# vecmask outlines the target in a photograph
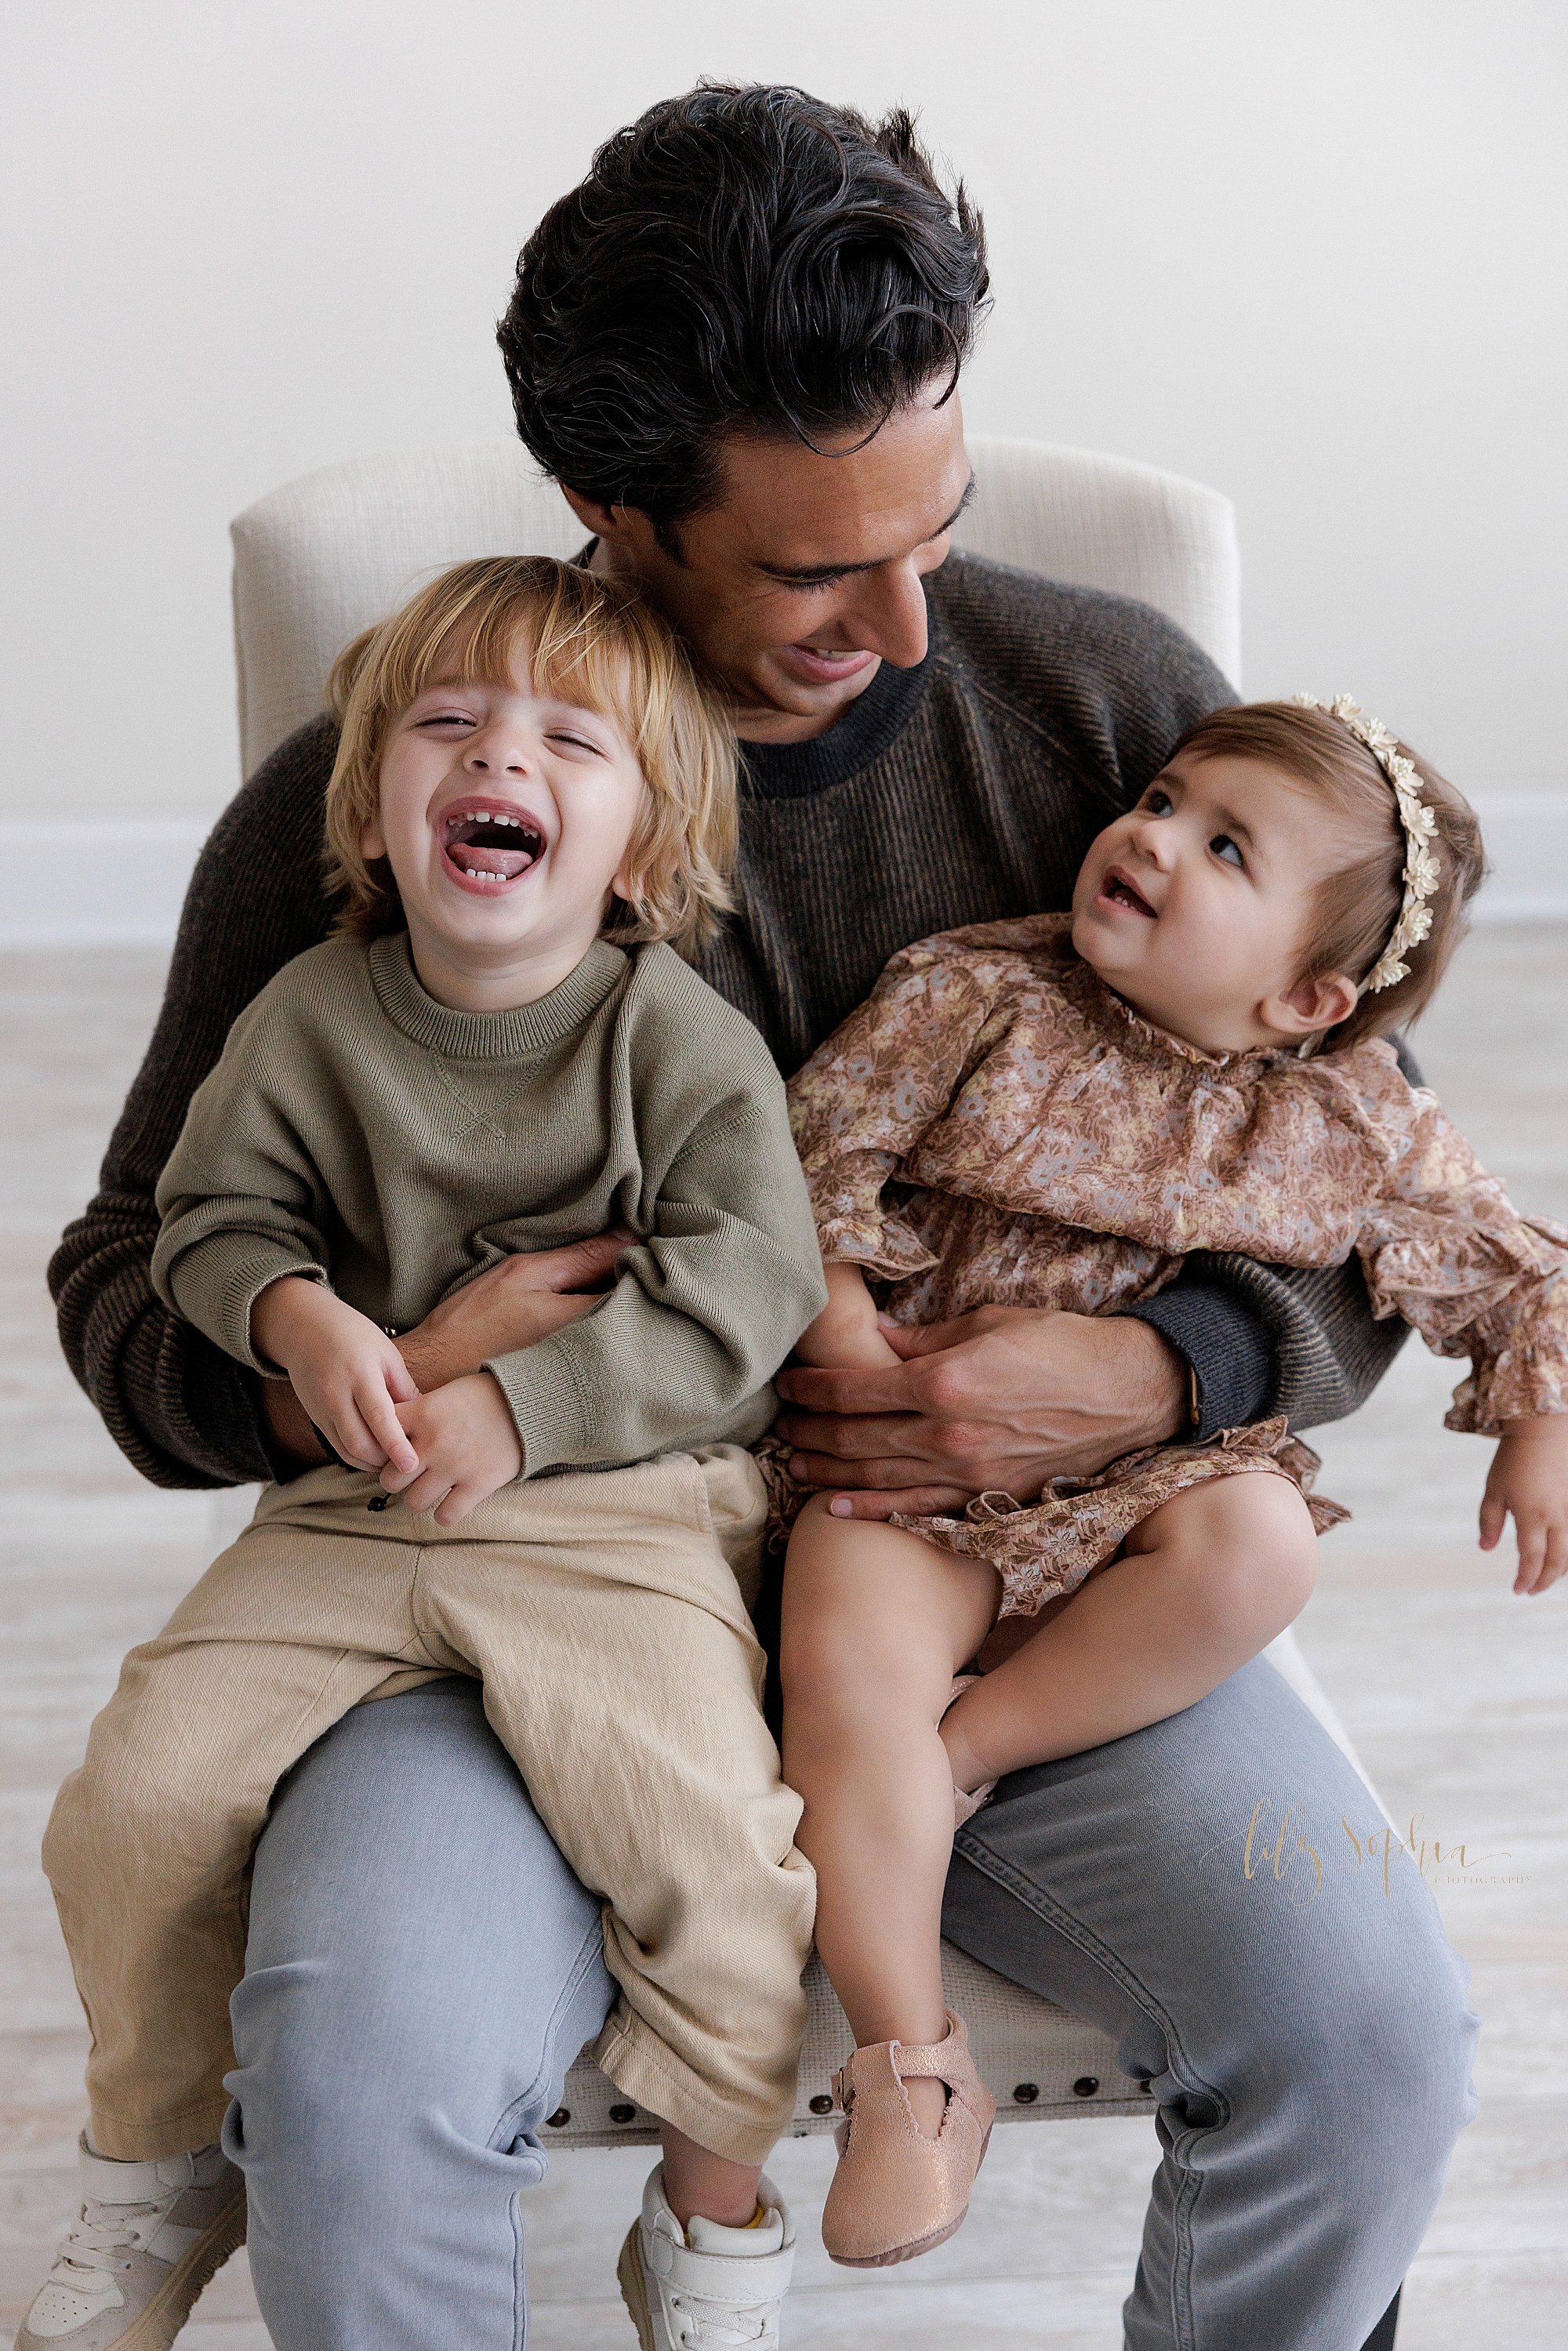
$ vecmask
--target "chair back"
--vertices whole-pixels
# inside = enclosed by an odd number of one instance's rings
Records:
[[[522,552],[573,556],[586,535],[554,484],[542,479],[519,444],[510,443],[355,459],[294,480],[257,501],[233,522],[234,595],[242,752],[246,775],[287,735],[323,706],[325,682],[335,654],[359,632],[393,609],[437,569],[467,558]],[[1028,441],[972,438],[977,493],[954,536],[959,548],[1068,581],[1139,598],[1178,622],[1234,682],[1239,674],[1239,573],[1233,507],[1220,493],[1141,464]]]

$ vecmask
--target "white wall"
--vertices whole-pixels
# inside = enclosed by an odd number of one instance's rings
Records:
[[[998,307],[967,395],[976,426],[1114,449],[1221,485],[1239,500],[1246,564],[1249,690],[1350,687],[1469,784],[1549,787],[1567,776],[1557,696],[1568,556],[1563,242],[1568,11],[1552,0],[797,0],[789,11],[706,0],[605,0],[555,9],[508,0],[0,0],[4,41],[5,599],[0,818],[208,820],[237,782],[226,591],[228,516],[277,481],[350,454],[507,434],[510,421],[491,332],[521,236],[617,123],[700,74],[790,80],[872,107],[905,99],[985,204],[994,246]]]

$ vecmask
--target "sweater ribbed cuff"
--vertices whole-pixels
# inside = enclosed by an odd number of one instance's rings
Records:
[[[560,1332],[551,1334],[517,1352],[486,1361],[483,1367],[500,1384],[524,1450],[520,1479],[529,1479],[547,1468],[593,1458],[589,1414],[568,1351],[559,1345]]]
[[[1267,1416],[1276,1376],[1269,1330],[1263,1320],[1232,1291],[1215,1284],[1186,1279],[1125,1312],[1156,1328],[1190,1365],[1197,1380],[1198,1421],[1193,1435],[1205,1441],[1227,1428],[1249,1425]]]
[[[267,1377],[281,1376],[277,1366],[258,1357],[251,1343],[250,1324],[253,1305],[265,1289],[290,1274],[326,1282],[326,1268],[277,1241],[246,1232],[219,1232],[209,1235],[178,1259],[169,1274],[170,1297],[178,1313],[202,1330],[239,1364]]]

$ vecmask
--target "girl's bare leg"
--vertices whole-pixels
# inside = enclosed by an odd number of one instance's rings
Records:
[[[806,1801],[796,1840],[818,1875],[817,1946],[860,2045],[893,2039],[918,2045],[941,2041],[946,2029],[940,1965],[940,1912],[953,1833],[953,1776],[938,1729],[956,1668],[973,1656],[996,1613],[1000,1583],[989,1567],[941,1551],[907,1531],[873,1521],[831,1519],[818,1500],[803,1512],[790,1541],[783,1598],[781,1666],[785,1704],[784,1776]],[[905,2084],[918,2123],[933,2136],[939,2127],[946,2094],[942,2083],[926,2079]]]
[[[1216,1479],[1176,1495],[1132,1531],[1119,1558],[1052,1608],[1046,1622],[957,1700],[940,1729],[956,1786],[971,1789],[1017,1769],[1100,1745],[1187,1708],[1256,1655],[1301,1612],[1314,1582],[1316,1538],[1305,1502],[1291,1483],[1270,1473],[1248,1473]]]

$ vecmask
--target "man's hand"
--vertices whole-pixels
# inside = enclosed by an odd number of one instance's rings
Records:
[[[487,1360],[522,1349],[590,1310],[609,1284],[618,1259],[636,1237],[627,1228],[615,1228],[574,1244],[503,1259],[438,1305],[423,1322],[400,1335],[397,1345],[419,1390],[426,1394],[480,1368]]]
[[[903,1361],[886,1371],[788,1369],[777,1383],[791,1408],[779,1416],[778,1431],[796,1450],[791,1474],[814,1486],[851,1490],[848,1515],[881,1519],[896,1510],[910,1515],[958,1509],[981,1490],[1003,1490],[1021,1502],[1034,1499],[1052,1475],[1091,1475],[1124,1453],[1178,1437],[1187,1424],[1186,1373],[1183,1359],[1153,1327],[1131,1319],[1098,1319],[1051,1311],[988,1307],[943,1323],[905,1330],[882,1319],[881,1330]]]
[[[381,1482],[389,1493],[401,1493],[411,1510],[434,1512],[438,1525],[456,1525],[502,1485],[516,1478],[522,1468],[522,1445],[500,1386],[491,1374],[482,1372],[459,1378],[400,1407],[399,1419],[418,1458],[413,1469],[385,1468]]]
[[[1513,1589],[1518,1594],[1542,1593],[1568,1571],[1568,1414],[1512,1420],[1499,1442],[1479,1513],[1480,1548],[1490,1551],[1497,1546],[1510,1513],[1514,1520],[1519,1562]]]
[[[507,1258],[468,1283],[394,1342],[417,1393],[427,1393],[478,1369],[490,1358],[520,1350],[589,1311],[609,1283],[619,1257],[636,1236],[620,1228],[560,1248]],[[263,1389],[262,1408],[276,1445],[307,1467],[328,1459],[305,1406],[288,1384],[267,1381]]]
[[[399,1418],[397,1407],[416,1399],[419,1392],[395,1344],[371,1321],[314,1280],[289,1274],[271,1283],[258,1296],[250,1311],[253,1350],[285,1371],[304,1411],[345,1459],[372,1471],[390,1464],[412,1476],[420,1465]]]
[[[286,1380],[267,1379],[260,1384],[260,1408],[271,1441],[270,1457],[289,1456],[301,1468],[323,1465],[331,1458],[289,1382]]]

